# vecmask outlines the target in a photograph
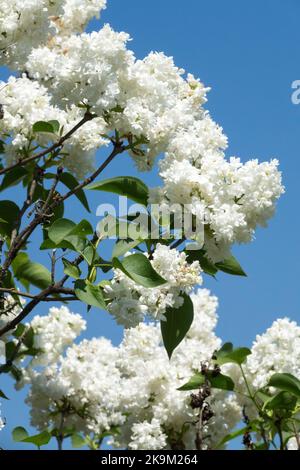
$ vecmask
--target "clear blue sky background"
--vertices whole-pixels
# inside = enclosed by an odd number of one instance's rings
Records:
[[[176,64],[199,77],[212,89],[207,106],[212,116],[224,129],[230,144],[227,155],[238,155],[245,161],[250,158],[269,159],[273,157],[279,158],[286,191],[279,204],[276,216],[271,222],[268,229],[258,230],[252,245],[235,247],[234,252],[248,274],[248,278],[238,278],[220,274],[217,280],[206,278],[205,286],[218,296],[220,301],[219,314],[220,318],[217,331],[224,341],[232,340],[236,345],[251,345],[257,333],[262,333],[278,317],[287,316],[298,321],[300,310],[299,283],[300,274],[299,253],[299,229],[300,107],[291,103],[291,82],[300,78],[299,59],[300,30],[299,26],[300,4],[298,0],[226,0],[191,0],[187,3],[180,0],[153,0],[149,1],[131,0],[108,0],[108,8],[102,16],[101,21],[91,23],[94,29],[104,22],[109,22],[115,29],[129,32],[133,40],[129,45],[140,59],[152,50],[161,51],[174,57]],[[15,393],[9,380],[1,378],[1,386],[11,398],[10,402],[2,401],[2,414],[7,420],[7,426],[0,434],[0,445],[5,448],[23,448],[12,444],[10,430],[20,424],[29,427],[28,412],[24,404],[24,393]],[[122,330],[116,326],[107,313],[92,309],[88,316],[89,325],[87,336],[104,335],[110,338],[117,345],[122,336]],[[106,172],[103,177],[136,173],[129,157],[121,156]],[[92,192],[90,199],[92,208],[91,222],[96,222],[95,211],[99,203],[110,200],[110,196]],[[78,213],[83,216],[80,206],[74,201],[67,215],[78,220]],[[157,175],[153,173],[141,175],[151,187],[159,182]],[[74,311],[85,314],[85,308],[76,303],[72,306]],[[48,262],[46,257],[42,257],[34,250],[35,260]],[[45,314],[49,305],[38,306],[38,313]],[[4,70],[0,78],[7,76]],[[12,199],[17,193],[11,192]]]

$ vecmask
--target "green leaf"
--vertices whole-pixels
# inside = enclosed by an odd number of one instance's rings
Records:
[[[11,360],[14,354],[16,347],[16,346],[14,342],[7,342],[5,345],[5,350],[6,362],[12,361]]]
[[[247,275],[244,271],[239,263],[234,256],[231,256],[231,257],[221,262],[216,263],[216,267],[220,270],[226,273],[233,275],[243,276],[247,276]]]
[[[51,240],[49,239],[45,239],[40,246],[40,250],[45,250],[58,248],[59,246],[59,244],[57,244]]]
[[[80,237],[84,238],[88,235],[93,234],[94,231],[92,226],[91,225],[88,221],[84,219],[76,225],[70,233],[70,235],[76,235]]]
[[[12,434],[13,440],[16,442],[21,442],[28,437],[28,433],[25,428],[21,427],[17,427],[13,429]]]
[[[2,200],[4,201],[0,201],[0,209],[1,219],[5,221],[6,222],[0,222],[0,233],[3,235],[10,236],[14,226],[15,222],[18,217],[20,211],[18,206],[13,202],[8,200]]]
[[[197,373],[191,377],[189,381],[177,389],[180,391],[189,391],[199,389],[201,385],[203,385],[205,382],[205,376],[199,373]]]
[[[76,266],[66,259],[62,257],[62,261],[64,266],[64,273],[69,276],[75,279],[79,279],[81,275],[81,272],[78,266]]]
[[[112,258],[117,258],[122,256],[129,251],[134,248],[142,242],[142,240],[130,240],[132,241],[124,240],[120,240],[118,241],[117,241],[113,249]]]
[[[18,267],[15,273],[16,278],[20,280],[21,282],[26,281],[31,284],[41,289],[47,288],[51,283],[51,275],[49,271],[46,267],[39,263],[28,261]]]
[[[187,256],[187,262],[191,264],[195,261],[199,261],[199,263],[201,267],[205,273],[214,277],[217,272],[218,272],[218,268],[205,256],[205,251],[203,250],[184,250]]]
[[[210,370],[206,375],[210,383],[212,388],[220,389],[230,391],[234,391],[234,383],[232,379],[228,376],[221,374],[215,375]],[[205,383],[205,375],[198,373],[193,376],[189,381],[177,390],[184,391],[188,391],[198,389]]]
[[[77,280],[75,283],[75,293],[77,298],[83,302],[89,305],[99,308],[106,309],[106,304],[104,299],[103,294],[102,288],[94,285],[84,280]]]
[[[113,178],[100,181],[93,183],[86,188],[92,190],[106,191],[125,196],[134,201],[147,207],[148,201],[148,197],[149,191],[147,185],[139,179],[134,177],[128,176],[121,176],[119,177]]]
[[[86,439],[84,438],[79,434],[72,434],[71,439],[72,447],[75,448],[80,448],[86,445]]]
[[[272,411],[281,410],[285,410],[290,411],[295,409],[297,402],[297,397],[294,395],[288,392],[284,391],[281,391],[267,401],[264,404],[263,409],[274,410]]]
[[[15,258],[12,263],[12,265],[14,273],[15,274],[17,273],[19,269],[21,269],[24,264],[30,261],[28,254],[24,252],[20,251]]]
[[[165,313],[166,321],[161,321],[161,329],[163,341],[166,350],[168,354],[169,358],[171,358],[172,354],[175,349],[181,342],[184,338],[189,330],[193,321],[194,315],[193,303],[188,295],[182,293],[183,301],[183,305],[177,309],[173,308],[168,308]]]
[[[73,249],[74,250],[81,253],[85,249],[86,245],[86,236],[93,233],[93,229],[91,225],[88,221],[82,220],[77,226],[72,220],[61,218],[63,219],[57,219],[50,227],[48,231],[48,235],[51,241],[56,244],[56,247]],[[50,242],[42,243],[42,249],[46,249],[44,248],[52,245]]]
[[[27,173],[26,169],[22,167],[17,167],[5,174],[0,187],[0,191],[2,191],[6,189],[19,183]]]
[[[9,369],[9,370],[11,374],[17,382],[21,380],[22,376],[22,374],[21,370],[14,365],[12,365]]]
[[[51,120],[47,122],[52,125],[53,131],[56,133],[58,133],[60,129],[60,125],[59,121],[55,120]]]
[[[44,431],[36,435],[27,437],[23,439],[22,438],[22,442],[29,443],[31,443],[37,446],[38,447],[40,447],[48,444],[52,437],[50,433],[48,431]]]
[[[220,350],[214,353],[213,359],[220,365],[222,365],[228,363],[234,363],[240,365],[244,363],[247,357],[247,356],[251,354],[251,350],[247,348],[243,347],[234,349],[232,343],[225,343]]]
[[[276,388],[280,390],[289,392],[299,398],[300,398],[300,381],[296,377],[291,374],[287,373],[277,373],[273,375],[272,376],[268,382],[268,386],[271,386]]]
[[[75,177],[70,173],[64,171],[60,177],[60,180],[68,189],[73,190],[77,185],[78,187],[79,183]],[[89,213],[91,211],[90,210],[88,202],[85,193],[83,189],[78,190],[80,191],[76,191],[75,195],[86,209]]]
[[[111,262],[105,260],[100,257],[96,259],[96,261],[92,264],[96,267],[98,267],[105,273],[109,272],[112,268],[112,266]]]
[[[2,398],[8,400],[8,398],[2,390],[0,388],[0,398]]]
[[[150,288],[156,287],[166,283],[166,281],[155,271],[147,257],[142,254],[136,253],[138,254],[133,254],[126,257],[121,261],[116,258],[113,258],[113,267],[119,269],[126,274],[126,275],[137,283],[145,287]]]
[[[52,133],[50,134],[56,133],[56,131],[57,125],[52,123],[57,123],[57,121],[47,121],[49,122],[43,121],[39,121],[35,123],[34,122],[32,129],[34,133]],[[58,124],[58,130],[59,128],[59,122]]]
[[[55,244],[52,240],[48,239],[44,240],[40,247],[40,250],[45,250],[59,248],[64,249],[68,249],[73,251],[80,252],[85,249],[86,243],[85,245],[85,240],[77,236],[69,236],[65,239],[59,243]]]
[[[55,221],[50,227],[48,231],[48,235],[50,239],[51,240],[55,243],[58,244],[66,239],[66,238],[72,231],[76,226],[76,224],[72,221],[68,219],[61,218],[56,220]]]
[[[115,238],[118,237],[123,238],[125,237],[120,235],[124,233],[126,237],[128,233],[128,222],[117,219],[111,215],[107,215],[98,223],[97,228],[97,232],[98,236],[102,239],[111,237]]]
[[[82,253],[81,253],[84,258],[86,261],[90,266],[94,264],[95,258],[97,254],[96,255],[96,251],[93,245],[92,244],[88,244],[90,245],[86,246]]]
[[[217,449],[221,448],[228,442],[240,436],[245,434],[248,430],[249,432],[249,427],[247,426],[243,428],[233,432],[225,436],[218,444],[215,449]]]
[[[32,327],[29,327],[26,332],[24,336],[23,341],[24,345],[29,349],[33,348],[34,342],[34,331]]]

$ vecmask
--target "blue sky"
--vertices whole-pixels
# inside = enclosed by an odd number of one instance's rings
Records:
[[[108,8],[103,14],[100,22],[94,21],[91,26],[95,29],[105,22],[110,23],[115,29],[129,32],[133,40],[129,45],[140,59],[152,50],[161,51],[173,56],[177,65],[198,76],[204,83],[212,88],[207,105],[212,116],[223,128],[229,139],[228,156],[239,156],[244,161],[250,158],[265,160],[275,157],[279,159],[286,192],[279,203],[276,215],[267,228],[258,230],[255,241],[250,245],[234,247],[234,251],[248,275],[246,279],[219,274],[217,281],[207,278],[204,285],[220,298],[218,332],[224,341],[231,341],[238,345],[250,345],[257,334],[263,332],[276,318],[286,316],[298,321],[300,309],[299,285],[300,269],[298,246],[299,215],[300,133],[300,107],[291,103],[291,83],[300,78],[298,46],[300,42],[300,31],[299,27],[300,5],[299,0],[253,0],[249,1],[231,0],[191,0],[187,2],[176,0],[152,0],[147,2],[138,0],[108,0]],[[7,420],[7,425],[0,435],[0,445],[5,448],[13,448],[10,435],[11,429],[20,424],[29,427],[28,412],[23,402],[24,394],[14,392],[11,383],[1,376],[1,386],[11,398],[10,402],[2,401],[2,414]],[[123,332],[113,322],[107,313],[93,310],[87,315],[89,326],[86,336],[103,335],[110,337],[116,345],[120,340]],[[104,176],[137,174],[129,157],[122,156],[109,167]],[[109,201],[111,196],[91,192],[92,215],[100,202]],[[157,174],[153,172],[139,176],[151,187],[158,183]],[[75,200],[67,215],[78,219],[78,213],[85,217]],[[72,307],[74,311],[85,314],[85,308],[76,303]],[[49,305],[38,306],[38,314],[46,313]],[[48,261],[35,251],[36,261]],[[2,80],[7,75],[0,70]],[[89,220],[97,222],[93,214]]]

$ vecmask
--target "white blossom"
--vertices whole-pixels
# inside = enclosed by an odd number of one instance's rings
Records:
[[[202,283],[201,270],[198,260],[189,265],[186,259],[186,254],[166,246],[158,244],[154,252],[151,262],[153,268],[168,282],[159,287],[146,289],[130,279],[123,272],[118,269],[114,269],[114,276],[111,282],[105,286],[105,291],[108,298],[108,310],[116,319],[118,323],[128,327],[136,326],[147,315],[157,320],[163,319],[167,308],[172,307],[177,308],[181,306],[183,302],[182,293],[190,293],[195,286]]]
[[[263,334],[257,336],[252,348],[252,353],[247,360],[247,371],[252,384],[256,388],[260,388],[266,386],[269,379],[274,373],[289,373],[300,378],[300,327],[295,321],[291,321],[287,318],[283,318],[275,321],[269,329]]]
[[[184,383],[201,367],[201,363],[210,359],[215,349],[219,347],[221,342],[213,332],[217,319],[216,311],[217,299],[209,294],[208,290],[198,290],[192,297],[194,303],[195,317],[194,322],[186,338],[175,351],[170,362],[162,343],[160,329],[154,324],[141,324],[125,331],[124,338],[119,347],[115,347],[105,338],[85,340],[78,344],[68,346],[56,362],[44,363],[44,367],[35,367],[32,363],[22,369],[31,390],[26,400],[31,408],[31,420],[33,425],[41,430],[50,425],[58,426],[60,415],[59,410],[68,410],[65,415],[65,426],[74,426],[77,431],[99,435],[104,431],[112,432],[111,445],[118,448],[123,447],[134,449],[159,449],[170,448],[177,440],[183,440],[185,448],[194,449],[195,430],[192,424],[185,429],[185,423],[192,423],[196,417],[196,413],[190,406],[190,392],[177,391],[177,388]],[[207,445],[216,445],[240,419],[240,409],[233,396],[222,391],[214,391],[211,398],[211,405],[215,411],[215,416],[204,429],[205,435],[210,436],[207,440]],[[58,338],[57,343],[62,345],[61,332],[57,331],[55,317],[52,313],[44,318],[50,332],[57,332]],[[43,341],[48,341],[48,333],[38,329],[39,346],[43,349]],[[113,431],[116,426],[120,429],[116,435]]]
[[[297,439],[296,438],[293,438],[289,439],[287,446],[289,448],[287,449],[291,451],[295,451],[299,450],[299,446],[297,442]]]
[[[160,165],[161,169],[160,174],[164,182],[163,187],[150,193],[150,202],[159,202],[159,196],[163,204],[165,200],[172,204],[184,204],[199,221],[207,227],[204,245],[208,257],[215,261],[220,261],[228,255],[231,245],[235,243],[246,243],[252,240],[257,226],[265,226],[274,213],[276,202],[283,192],[281,181],[281,175],[278,171],[278,160],[259,164],[257,160],[251,160],[244,164],[237,158],[230,158],[228,162],[218,149],[207,148],[197,156],[197,152],[186,154],[190,158],[183,159],[184,149],[180,149],[180,143],[186,144],[185,139],[181,140],[175,139],[176,143],[172,153],[167,153],[165,158]],[[192,133],[196,129],[190,129]]]
[[[151,423],[147,421],[133,424],[132,429],[132,435],[131,440],[128,446],[129,450],[151,450],[164,449],[167,443],[166,440],[166,436],[163,432],[160,423],[159,419],[152,419]]]
[[[2,0],[0,7],[1,62],[15,68],[22,69],[31,50],[39,45],[49,43],[56,34],[64,35],[82,31],[93,16],[99,18],[99,12],[106,7],[106,0],[8,0],[10,1]]]
[[[34,347],[41,350],[41,352],[36,359],[31,360],[33,365],[50,364],[57,361],[64,350],[67,346],[72,344],[75,339],[86,327],[86,323],[80,315],[72,313],[65,305],[60,307],[51,307],[47,316],[42,316],[36,315],[31,322],[30,325],[33,329],[35,333],[34,338]]]
[[[23,76],[21,78],[10,77],[7,83],[0,83],[0,95],[3,108],[3,117],[0,121],[0,136],[4,137],[9,129],[12,139],[5,146],[5,156],[7,163],[12,163],[19,159],[28,156],[28,150],[35,145],[30,142],[35,141],[45,146],[48,142],[57,142],[59,135],[47,133],[33,133],[33,124],[39,121],[50,121],[55,119],[66,132],[70,131],[83,117],[82,110],[74,106],[66,111],[60,109],[51,103],[52,98],[45,87]],[[86,123],[70,138],[63,149],[67,154],[62,163],[75,174],[82,176],[94,168],[95,149],[109,143],[102,135],[107,129],[104,119],[100,117]]]

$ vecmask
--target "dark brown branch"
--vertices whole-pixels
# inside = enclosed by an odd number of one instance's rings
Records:
[[[111,153],[108,157],[102,164],[92,175],[88,177],[81,183],[80,183],[74,188],[68,192],[66,194],[56,201],[55,201],[50,205],[50,209],[53,209],[61,203],[95,180],[104,170],[118,154],[122,153],[125,149],[125,147],[121,144],[116,144],[114,147],[113,151]]]
[[[17,254],[24,244],[28,239],[38,225],[44,221],[45,217],[55,209],[61,203],[95,180],[114,158],[125,150],[122,144],[116,144],[112,152],[107,158],[93,174],[85,179],[82,183],[79,183],[76,187],[69,191],[63,196],[50,204],[49,195],[42,209],[35,217],[32,221],[16,238],[7,255],[6,259],[0,272],[0,285],[6,273]]]
[[[71,297],[58,297],[60,298],[54,297],[48,297],[42,300],[42,302],[68,302],[73,301],[77,301],[81,300],[74,296],[69,296]]]
[[[42,301],[44,301],[50,295],[62,293],[70,294],[74,294],[74,291],[72,289],[64,288],[62,286],[62,281],[60,281],[53,286],[51,285],[42,291],[33,298],[23,309],[20,314],[16,316],[13,320],[3,327],[0,331],[0,337],[9,331],[15,328],[23,319],[27,317],[32,310]]]
[[[23,292],[16,290],[18,289],[10,288],[0,288],[0,293],[6,293],[19,296],[20,297],[28,298],[31,299],[35,299],[36,295]],[[55,293],[65,294],[69,294],[74,295],[74,290],[66,288],[58,288],[60,289],[55,289]],[[65,300],[67,299],[58,298],[54,298],[51,300],[56,301]],[[49,297],[46,301],[50,301]]]
[[[9,250],[6,259],[0,272],[0,287],[6,273],[19,251],[38,225],[43,222],[46,217],[61,203],[95,180],[116,156],[126,150],[121,141],[114,144],[113,151],[94,173],[88,177],[81,183],[61,197],[50,203],[51,201],[50,193],[53,195],[57,182],[54,184],[42,209],[35,217],[32,221],[15,239]],[[62,288],[69,276],[65,275],[59,282],[49,286],[34,297],[13,320],[0,330],[0,337],[4,334],[13,329],[23,320],[24,320],[38,304],[57,293],[70,293],[73,297],[74,293],[74,290]],[[80,255],[73,263],[77,265],[83,261],[83,257]],[[93,238],[97,238],[96,233]],[[77,128],[80,127],[78,123]],[[66,140],[66,135],[64,140]]]
[[[57,301],[69,301],[78,300],[73,289],[63,287],[69,276],[65,274],[62,279],[55,284],[48,287],[35,296],[31,297],[31,293],[24,296],[29,297],[33,300],[27,304],[19,315],[13,319],[10,323],[0,330],[0,337],[9,331],[17,326],[22,320],[28,316],[38,303],[42,302]],[[82,255],[80,255],[71,263],[75,266],[79,266],[84,259]],[[19,291],[14,292],[10,289],[0,288],[0,292],[6,292],[15,293],[18,295],[23,296]],[[68,294],[72,297],[56,298],[50,297],[54,294]],[[95,233],[91,242],[94,243],[98,238],[97,234]]]

